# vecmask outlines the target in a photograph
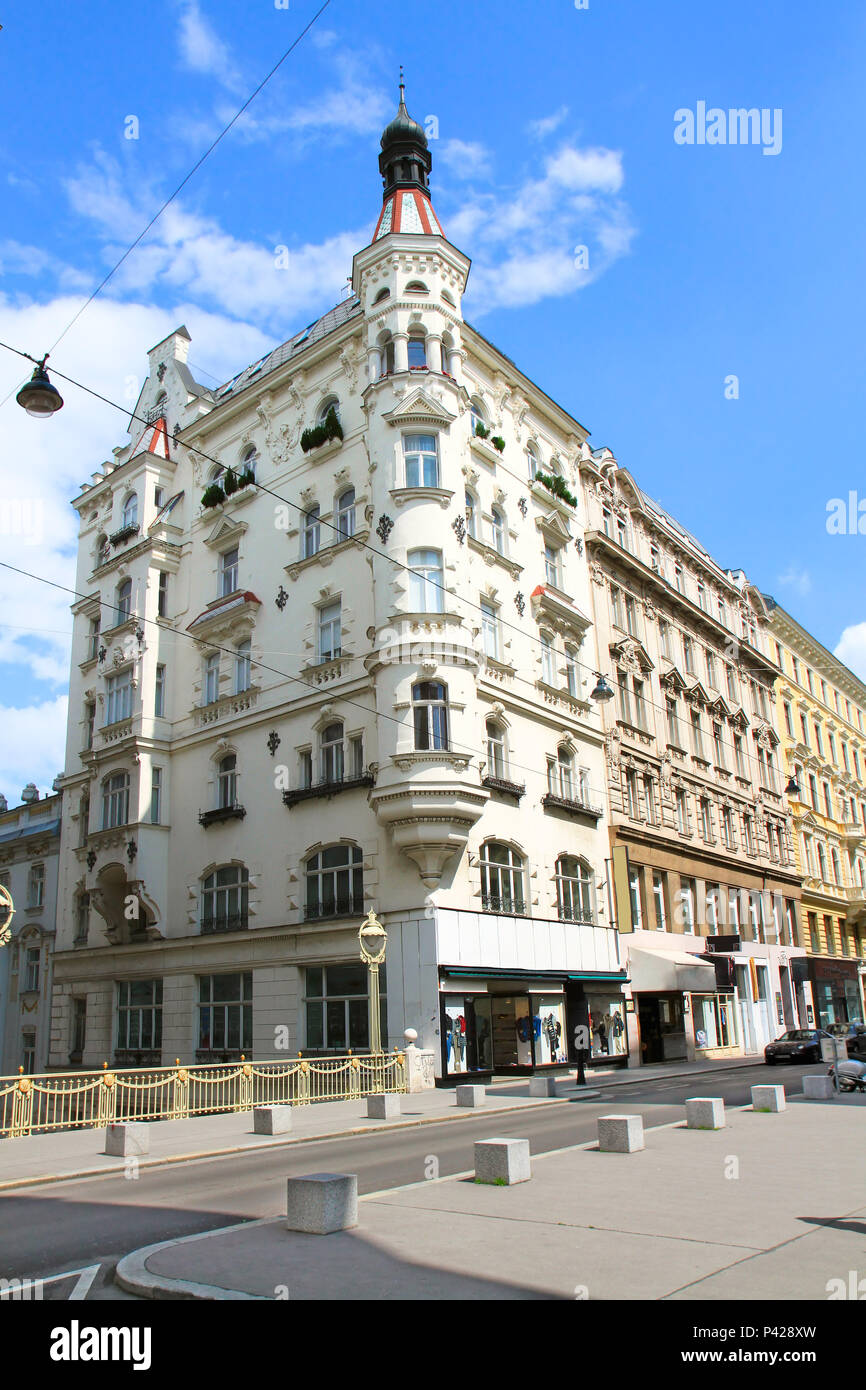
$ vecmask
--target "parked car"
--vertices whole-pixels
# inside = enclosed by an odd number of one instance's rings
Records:
[[[859,1021],[844,1023],[836,1023],[827,1025],[827,1031],[836,1038],[843,1038],[846,1040],[848,1056],[857,1059],[866,1057],[866,1025]]]
[[[812,1063],[821,1061],[821,1039],[830,1035],[823,1029],[790,1029],[764,1048],[764,1060],[769,1066],[781,1061]]]

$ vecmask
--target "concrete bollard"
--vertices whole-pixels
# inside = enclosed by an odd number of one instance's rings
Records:
[[[754,1111],[769,1113],[778,1113],[786,1110],[786,1100],[785,1087],[781,1085],[758,1085],[751,1088],[752,1106]]]
[[[399,1117],[401,1113],[401,1097],[397,1094],[375,1094],[367,1096],[367,1117],[370,1118],[387,1120]]]
[[[322,1235],[356,1227],[358,1223],[357,1175],[318,1173],[287,1179],[287,1230]]]
[[[110,1123],[105,1130],[105,1155],[117,1157],[125,1157],[147,1155],[150,1151],[150,1125],[140,1122]]]
[[[805,1097],[816,1099],[830,1099],[835,1097],[837,1093],[830,1075],[815,1075],[803,1077],[803,1093]]]
[[[531,1176],[530,1143],[528,1139],[498,1137],[474,1143],[475,1180],[482,1183],[498,1185],[512,1185],[529,1180]]]
[[[723,1098],[702,1098],[690,1098],[685,1100],[685,1107],[687,1127],[692,1129],[719,1130],[726,1126],[725,1105]]]
[[[603,1152],[630,1153],[644,1150],[644,1136],[642,1116],[634,1114],[599,1116],[598,1123],[598,1136],[599,1150]]]
[[[264,1107],[255,1107],[253,1111],[253,1133],[263,1135],[275,1135],[288,1132],[292,1129],[292,1107],[287,1105],[277,1105]]]
[[[557,1094],[557,1083],[555,1077],[541,1076],[532,1076],[529,1081],[529,1093],[530,1097],[555,1097]]]
[[[456,1106],[461,1107],[476,1108],[485,1104],[486,1100],[486,1092],[485,1087],[478,1085],[457,1085],[456,1090]]]

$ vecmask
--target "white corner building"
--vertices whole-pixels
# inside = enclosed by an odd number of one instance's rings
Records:
[[[382,136],[383,208],[370,243],[354,257],[351,294],[324,316],[214,392],[197,384],[186,364],[190,337],[182,327],[149,351],[149,371],[124,444],[76,497],[80,540],[66,764],[51,1066],[134,1065],[341,1052],[368,1046],[367,974],[358,954],[358,927],[372,908],[388,930],[382,1037],[392,1049],[415,1027],[437,1078],[575,1063],[574,1030],[594,1012],[623,1034],[625,979],[609,909],[604,729],[592,694],[598,666],[579,490],[587,432],[461,317],[470,261],[445,236],[429,198],[430,151],[401,96],[398,115]]]

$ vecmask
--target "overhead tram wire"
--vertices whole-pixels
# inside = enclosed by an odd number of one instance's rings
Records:
[[[54,374],[70,384],[146,426],[150,423],[144,416],[140,416],[77,380],[54,369]],[[415,573],[410,566],[367,542],[357,540],[358,547],[386,560],[405,573]],[[255,479],[253,485],[261,492],[274,498],[282,505],[291,507],[303,517],[308,509],[282,495]],[[425,580],[450,599],[482,613],[481,605],[468,598],[450,593],[446,586],[433,580]],[[499,621],[503,627],[515,632],[527,641],[541,647],[541,638],[500,617]],[[598,674],[595,667],[570,656],[565,650],[550,643],[550,651],[573,662],[575,666],[594,675]],[[182,447],[226,471],[234,472],[219,459],[190,444],[180,443]],[[30,361],[36,361],[29,354],[0,340],[0,346]],[[338,525],[320,517],[319,523],[345,539]],[[645,698],[644,705],[666,716],[666,708],[652,700]],[[535,689],[535,682],[515,672],[514,679]],[[756,763],[759,761],[750,754],[746,754],[747,761]]]

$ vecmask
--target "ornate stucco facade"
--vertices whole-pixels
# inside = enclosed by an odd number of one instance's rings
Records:
[[[366,1046],[366,978],[358,962],[357,926],[372,907],[389,930],[385,1004],[390,1047],[414,1026],[439,1075],[566,1062],[575,1023],[603,1016],[623,1057],[622,966],[604,891],[607,849],[603,731],[591,693],[597,661],[581,512],[572,503],[586,431],[461,318],[469,260],[447,241],[429,200],[427,140],[402,106],[383,138],[384,206],[371,243],[354,258],[351,294],[321,319],[212,393],[192,378],[185,328],[154,347],[128,439],[76,497],[80,538],[68,737],[52,1065],[67,1065],[76,1025],[84,1065],[323,1050]],[[534,476],[559,477],[560,497]]]
[[[0,949],[0,1074],[13,1074],[23,1067],[26,1072],[43,1071],[48,1060],[51,1011],[51,989],[59,865],[61,797],[55,793],[41,798],[32,783],[23,790],[21,805],[0,810],[0,881],[10,892],[15,906],[8,945]]]
[[[802,917],[815,1024],[822,1025],[860,1020],[864,1017],[864,957],[866,953],[866,687],[842,662],[826,649],[774,600],[767,599],[774,658],[782,673],[776,683],[777,723],[782,736],[786,773],[798,789],[790,795],[794,824],[794,846],[803,882]]]

